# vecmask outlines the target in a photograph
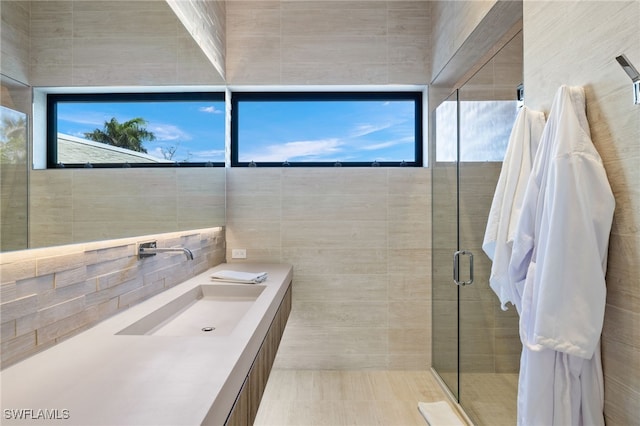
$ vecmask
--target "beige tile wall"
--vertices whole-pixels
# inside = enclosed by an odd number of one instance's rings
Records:
[[[429,28],[431,1],[291,1],[233,0],[227,2],[227,36],[226,77],[229,84],[424,84],[428,82],[430,63],[430,33]]]
[[[224,228],[209,228],[179,233],[150,235],[142,237],[19,251],[0,254],[0,314],[1,332],[0,336],[1,364],[3,368],[57,343],[90,327],[100,321],[112,315],[210,268],[224,261]],[[137,256],[137,243],[156,239],[159,248],[181,246],[189,248],[194,253],[194,261],[188,261],[182,253],[165,253],[141,260]]]
[[[0,39],[0,51],[2,74],[20,82],[27,84],[29,83],[29,63],[30,41],[30,2],[20,1],[2,1],[0,4],[0,12],[2,20]]]
[[[516,25],[522,16],[522,2],[507,0],[473,0],[469,1],[434,1],[432,7],[432,69],[429,80],[431,84],[442,86],[452,86],[460,80],[466,72],[481,62],[481,58],[494,47],[509,29]]]
[[[293,311],[276,362],[277,368],[334,369],[427,368],[430,364],[430,248],[429,171],[405,171],[407,180],[386,171],[318,169],[251,170],[231,169],[228,175],[228,248],[247,247],[249,259],[290,262],[295,267]],[[398,83],[424,82],[426,59],[420,31],[426,30],[424,4],[408,4],[393,17],[399,22],[415,13],[403,29],[398,23],[395,37],[385,35],[385,3],[381,2],[258,2],[234,2],[228,3],[228,78],[231,83],[300,84]],[[412,39],[401,49],[389,47],[389,52],[400,56],[387,66],[386,47]],[[324,64],[328,61],[333,64],[329,71]]]
[[[605,417],[608,425],[622,425],[637,424],[640,411],[640,301],[640,257],[640,192],[637,187],[640,180],[640,107],[632,102],[631,81],[613,58],[623,52],[636,67],[640,67],[640,3],[636,1],[604,2],[576,1],[554,2],[525,1],[524,3],[524,76],[527,105],[534,109],[548,111],[554,95],[561,84],[584,86],[586,92],[587,112],[593,141],[603,160],[616,200],[616,208],[609,248],[607,279],[607,304],[602,342],[603,364],[605,379]]]
[[[132,236],[225,225],[225,168],[186,168],[66,169],[34,170],[30,174],[29,248]]]
[[[271,261],[292,263],[294,268],[293,308],[276,362],[277,367],[292,369],[423,369],[430,367],[431,232],[430,169],[414,168],[272,168],[228,169],[227,182],[228,215],[227,226],[227,258],[232,263],[230,249],[247,248],[247,261]]]
[[[222,84],[223,79],[164,0],[128,1],[68,1],[43,1],[17,2],[31,5],[29,71],[30,83],[34,86],[94,86],[119,85],[211,84]]]
[[[516,97],[516,88],[523,80],[523,48],[523,36],[521,25],[518,33],[512,34],[500,44],[489,51],[495,55],[487,61],[481,63],[482,68],[472,67],[475,71],[464,83],[460,89],[459,99],[462,101],[505,100],[514,101]]]
[[[436,76],[445,67],[447,63],[485,16],[495,4],[495,0],[488,1],[439,1],[433,2],[432,9],[432,43],[433,47],[432,54],[432,78]]]

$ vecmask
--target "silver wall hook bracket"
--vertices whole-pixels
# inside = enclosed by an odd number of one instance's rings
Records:
[[[516,91],[516,95],[517,107],[520,108],[520,107],[524,106],[524,87],[523,83],[521,83],[517,86]]]
[[[623,53],[622,55],[618,56],[615,58],[629,77],[631,78],[633,84],[633,88],[634,104],[640,104],[640,73],[628,59]]]

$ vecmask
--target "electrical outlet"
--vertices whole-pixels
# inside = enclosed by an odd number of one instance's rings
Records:
[[[247,255],[246,254],[246,249],[232,249],[232,258],[235,259],[246,259]]]

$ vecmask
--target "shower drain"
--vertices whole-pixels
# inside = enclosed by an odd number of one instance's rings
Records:
[[[203,327],[201,330],[204,332],[210,332],[216,329],[214,328],[216,327]]]

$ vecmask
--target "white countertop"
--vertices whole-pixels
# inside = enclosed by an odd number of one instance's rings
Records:
[[[110,425],[193,425],[205,423],[220,425],[224,423],[249,369],[291,280],[292,270],[291,265],[234,263],[219,265],[100,323],[74,337],[18,363],[0,372],[1,400],[0,424]],[[172,336],[116,335],[119,331],[192,288],[202,284],[212,284],[209,277],[213,271],[222,269],[252,272],[268,271],[269,278],[262,284],[267,286],[230,336]],[[6,410],[27,410],[26,414],[32,416],[45,415],[41,410],[49,410],[58,420],[35,419],[18,421]]]

